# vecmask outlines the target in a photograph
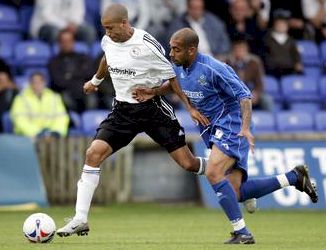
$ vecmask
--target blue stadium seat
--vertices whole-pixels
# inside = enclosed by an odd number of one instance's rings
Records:
[[[29,40],[31,41],[26,41],[20,42],[16,45],[15,52],[15,64],[22,67],[27,66],[31,67],[46,66],[50,57],[51,57],[51,52],[50,48],[48,44],[40,41],[33,41]]]
[[[108,116],[109,112],[108,110],[91,110],[83,112],[81,116],[83,133],[86,135],[94,135],[96,130],[96,129],[101,122]]]
[[[9,60],[10,61],[14,60],[13,59],[13,46],[11,44],[7,43],[0,43],[0,57],[10,64]]]
[[[6,112],[2,115],[1,120],[4,134],[5,133],[13,133],[13,125],[10,117],[10,113],[8,112]]]
[[[176,110],[175,113],[178,120],[182,127],[185,129],[185,133],[188,134],[194,133],[198,133],[199,131],[195,123],[191,118],[189,112],[185,110]]]
[[[316,43],[312,41],[304,40],[299,40],[301,41],[297,41],[297,45],[303,64],[307,66],[316,66],[320,65],[319,49]]]
[[[23,4],[19,9],[19,13],[21,24],[21,28],[23,32],[23,33],[28,34],[30,29],[30,24],[34,9],[35,8],[31,5],[25,5]]]
[[[312,114],[308,112],[294,111],[283,111],[276,114],[276,124],[279,132],[310,132],[314,131],[314,121],[313,116]]]
[[[28,85],[29,79],[26,75],[22,75],[20,76],[15,76],[14,79],[15,83],[20,91],[21,90],[23,89]]]
[[[326,131],[326,111],[322,111],[317,113],[316,112],[315,119],[316,127],[317,131]]]
[[[322,101],[323,102],[325,102],[326,104],[326,76],[324,76],[320,78],[319,81],[320,93]]]
[[[321,107],[320,103],[312,102],[293,102],[295,103],[290,103],[290,110],[293,111],[301,111],[306,112],[315,113],[319,111]]]
[[[69,116],[71,120],[73,125],[72,128],[69,129],[69,135],[71,136],[82,135],[82,123],[81,116],[77,113],[73,111],[69,111]]]
[[[326,41],[323,41],[320,46],[321,55],[323,64],[326,66]]]
[[[254,111],[252,115],[252,119],[254,126],[254,132],[255,134],[270,133],[274,133],[276,132],[276,128],[275,117],[273,113],[265,111]]]
[[[320,99],[318,86],[318,82],[316,78],[307,76],[299,75],[289,75],[291,76],[286,76],[282,77],[281,82],[281,86],[284,97],[285,100],[290,102],[297,101],[303,101],[318,102]]]
[[[101,47],[101,43],[100,41],[96,41],[96,43],[95,41],[91,47],[91,55],[93,58],[97,58],[101,53],[103,54],[102,48]]]
[[[311,67],[305,66],[304,69],[304,73],[306,76],[313,77],[317,78],[320,77],[321,73],[321,69],[320,64],[319,66]]]
[[[22,35],[20,33],[14,32],[0,32],[0,44],[8,44],[12,46],[15,46],[18,42],[22,40]]]
[[[19,17],[17,12],[16,9],[9,6],[4,5],[0,5],[0,30],[3,31],[18,31],[20,30],[20,26]]]
[[[97,28],[99,28],[100,22],[99,22],[101,17],[100,16],[101,11],[100,6],[100,1],[89,0],[85,0],[85,9],[86,7],[85,18],[86,22],[87,22]]]
[[[283,100],[283,98],[282,94],[280,90],[280,86],[278,81],[275,77],[268,75],[267,74],[264,78],[264,88],[265,92],[271,96],[275,101],[279,101]]]
[[[80,53],[88,55],[90,54],[90,49],[88,45],[84,42],[78,41],[76,41],[74,47],[74,51]],[[53,53],[54,55],[58,54],[59,50],[58,44],[54,44],[52,50],[53,48]]]

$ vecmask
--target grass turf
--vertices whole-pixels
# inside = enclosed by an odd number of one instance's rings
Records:
[[[0,212],[0,249],[14,250],[19,249],[58,249],[62,250],[85,249],[95,250],[108,249],[140,249],[167,250],[184,249],[188,250],[211,249],[226,249],[230,250],[243,248],[264,250],[265,249],[311,249],[315,250],[326,249],[326,212],[316,211],[259,211],[254,214],[244,214],[247,224],[255,237],[257,244],[249,246],[238,246],[224,245],[223,241],[228,238],[231,228],[224,215],[221,211],[211,210],[190,205],[168,205],[146,204],[128,204],[124,205],[114,205],[106,207],[93,207],[91,212],[90,221],[91,232],[87,237],[74,236],[63,238],[56,236],[50,244],[37,244],[29,243],[24,237],[22,231],[22,225],[25,218],[33,212]],[[73,207],[53,207],[34,212],[44,212],[53,217],[58,227],[63,226],[63,218],[73,213]]]

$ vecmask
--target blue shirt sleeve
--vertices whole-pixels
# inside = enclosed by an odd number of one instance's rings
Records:
[[[252,98],[251,93],[249,89],[239,78],[234,71],[229,65],[222,63],[214,63],[214,65],[211,65],[212,74],[213,80],[212,78],[213,85],[216,90],[222,89],[224,92],[240,101],[241,100],[245,98]]]

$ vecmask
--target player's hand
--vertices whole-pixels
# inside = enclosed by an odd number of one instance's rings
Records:
[[[98,91],[98,87],[94,85],[89,81],[84,84],[83,89],[84,93],[87,94],[93,93],[97,91]]]
[[[132,97],[139,102],[143,102],[153,98],[155,95],[154,90],[151,88],[137,87],[139,88],[135,88],[132,92]]]
[[[191,107],[189,110],[190,115],[193,120],[198,124],[200,123],[201,124],[206,127],[206,126],[210,125],[210,121],[208,120],[206,116],[202,115],[196,108]]]
[[[247,140],[249,144],[251,152],[254,153],[254,141],[255,141],[254,137],[250,131],[251,130],[241,130],[238,135],[238,136],[243,137],[245,137]]]

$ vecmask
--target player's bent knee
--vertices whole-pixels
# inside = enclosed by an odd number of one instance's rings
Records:
[[[92,146],[88,148],[86,152],[86,162],[88,165],[97,166],[101,163],[101,161],[103,154],[98,150],[94,147]]]
[[[190,172],[197,172],[199,168],[199,164],[195,161],[182,161],[184,162],[180,162],[182,163],[180,164],[183,169]]]
[[[225,178],[224,174],[225,176],[224,170],[218,167],[219,166],[209,165],[206,170],[206,176],[209,181],[211,184],[215,184],[223,180]]]

